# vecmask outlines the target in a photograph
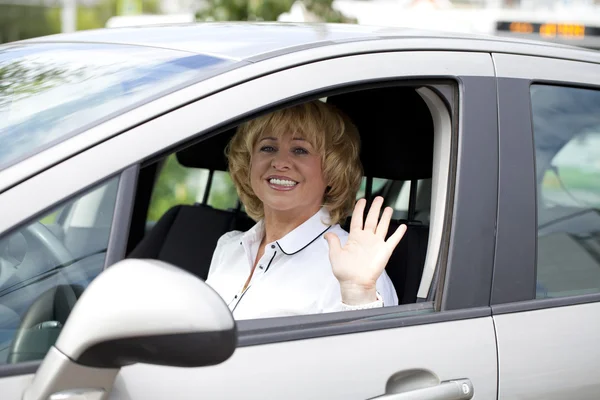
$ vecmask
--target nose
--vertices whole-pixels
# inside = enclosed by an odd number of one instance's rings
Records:
[[[273,157],[271,161],[271,165],[274,169],[279,170],[286,170],[290,168],[291,164],[287,152],[286,152],[281,151],[276,153]]]

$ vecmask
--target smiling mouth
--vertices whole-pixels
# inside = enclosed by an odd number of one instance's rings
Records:
[[[282,188],[290,189],[295,187],[298,183],[298,182],[291,180],[287,179],[275,178],[269,178],[271,179],[267,179],[267,181],[271,187]]]

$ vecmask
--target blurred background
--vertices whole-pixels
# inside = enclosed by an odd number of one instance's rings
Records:
[[[572,44],[600,50],[600,0],[0,0],[0,43],[4,43],[56,33],[99,28],[200,21],[229,21],[344,22],[371,25],[403,27],[459,32],[517,36]]]

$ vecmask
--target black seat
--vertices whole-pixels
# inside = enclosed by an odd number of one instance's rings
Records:
[[[407,232],[393,253],[386,267],[386,271],[395,286],[400,304],[415,303],[423,271],[427,249],[429,230],[429,225],[416,219],[416,210],[418,206],[416,199],[417,180],[431,178],[433,161],[433,119],[425,102],[413,88],[400,86],[373,89],[345,94],[328,98],[328,102],[333,104],[346,113],[357,127],[361,135],[361,159],[364,169],[364,173],[367,178],[381,178],[400,181],[412,181],[408,220],[392,220],[388,232],[388,237],[403,223],[407,225]],[[370,186],[371,179],[367,179],[366,197],[369,205],[372,200]]]
[[[246,231],[254,224],[252,220],[233,211],[215,209],[206,205],[199,204],[195,205],[180,205],[169,209],[129,255],[130,258],[148,258],[161,260],[177,266],[205,280],[207,276],[212,256],[218,240],[223,234],[232,230]]]
[[[227,166],[223,150],[234,132],[230,131],[203,141],[199,146],[193,146],[177,153],[177,159],[184,167],[209,169],[210,175],[202,204],[188,205],[180,205],[173,207],[167,211],[129,254],[128,258],[146,258],[162,260],[177,266],[205,280],[207,278],[211,260],[218,240],[223,234],[233,230],[248,231],[255,223],[247,215],[239,210],[224,210],[216,209],[206,204],[211,186],[213,171],[225,171]]]
[[[420,284],[426,256],[429,231],[429,226],[409,221],[395,220],[390,223],[388,236],[392,234],[401,224],[407,224],[407,230],[402,240],[391,256],[386,267],[386,272],[394,284],[400,304],[408,304],[415,303],[417,299],[417,294]]]

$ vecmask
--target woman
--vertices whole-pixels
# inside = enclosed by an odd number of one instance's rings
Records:
[[[236,319],[284,316],[372,308],[399,304],[392,282],[384,271],[388,260],[406,230],[404,224],[385,242],[385,238],[393,210],[387,207],[378,223],[383,198],[376,198],[363,224],[363,215],[366,202],[363,198],[354,204],[363,173],[359,157],[360,141],[357,131],[334,107],[319,101],[312,101],[262,116],[240,126],[230,143],[227,152],[230,174],[247,213],[258,223],[247,232],[229,232],[220,238],[213,256],[207,281],[227,302]],[[338,223],[350,214],[354,207],[349,235]]]

